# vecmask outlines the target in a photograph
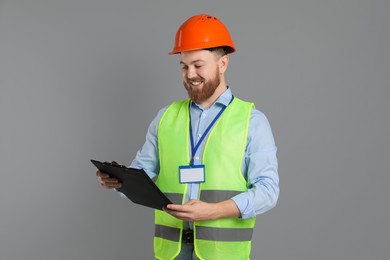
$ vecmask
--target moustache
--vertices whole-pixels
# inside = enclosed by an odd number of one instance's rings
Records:
[[[190,83],[190,84],[194,82],[203,82],[204,80],[205,79],[201,77],[198,77],[194,78],[186,78],[186,82]]]

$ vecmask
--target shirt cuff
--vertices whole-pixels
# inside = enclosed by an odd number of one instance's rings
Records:
[[[123,198],[127,198],[125,194],[124,194],[120,191],[117,189],[115,189],[119,196]]]
[[[232,199],[236,204],[240,212],[242,220],[243,219],[247,219],[252,218],[256,216],[251,205],[249,196],[248,195],[246,192],[243,192],[233,197]]]

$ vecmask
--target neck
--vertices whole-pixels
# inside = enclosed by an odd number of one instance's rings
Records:
[[[200,105],[204,108],[207,109],[211,107],[215,102],[227,89],[227,88],[226,84],[221,82],[221,83],[217,88],[211,97],[204,101],[199,104]]]

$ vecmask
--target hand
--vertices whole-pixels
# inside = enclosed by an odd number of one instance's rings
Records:
[[[183,205],[172,204],[168,204],[164,210],[171,215],[179,219],[187,221],[197,221],[213,219],[215,218],[214,215],[217,211],[216,204],[212,204],[204,202],[197,200],[191,200]]]
[[[233,217],[239,217],[240,213],[234,201],[232,200],[228,200],[217,203],[208,203],[197,200],[191,200],[183,205],[172,204],[168,204],[164,209],[164,211],[177,218],[186,221],[200,221],[216,219],[220,218]]]
[[[98,171],[97,170],[96,175],[101,186],[108,189],[116,189],[121,188],[122,184],[116,179],[115,178],[111,178],[108,174]]]

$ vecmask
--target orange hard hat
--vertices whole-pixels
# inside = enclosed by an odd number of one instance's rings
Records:
[[[183,52],[188,51],[218,47],[226,47],[227,53],[231,53],[235,51],[235,47],[233,42],[227,29],[223,23],[217,18],[213,16],[205,14],[200,14],[194,16],[190,18],[181,25],[176,34],[174,46],[173,50],[168,54],[175,54]]]

